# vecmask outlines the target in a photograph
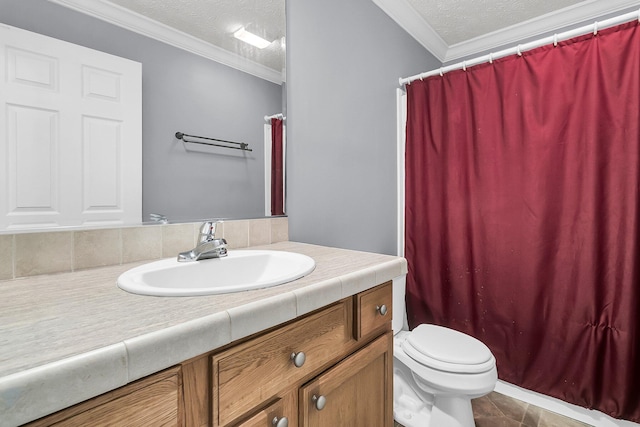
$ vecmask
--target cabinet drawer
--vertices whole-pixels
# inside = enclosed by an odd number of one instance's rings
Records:
[[[279,423],[288,427],[293,427],[297,425],[298,412],[297,409],[297,402],[293,398],[295,393],[288,393],[290,394],[283,399],[279,399],[260,411],[249,419],[238,424],[233,427],[277,427]]]
[[[392,282],[390,281],[381,285],[361,293],[356,296],[355,337],[359,339],[380,328],[389,324],[392,318]]]
[[[352,333],[352,300],[347,299],[316,313],[296,321],[264,335],[254,338],[211,357],[213,381],[213,390],[212,417],[214,426],[224,426],[272,398],[295,382],[315,374],[321,368],[342,355],[353,342]],[[291,354],[305,353],[305,360],[301,367],[295,367]]]

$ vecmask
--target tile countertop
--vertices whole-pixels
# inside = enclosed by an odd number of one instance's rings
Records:
[[[0,289],[3,295],[0,301],[0,427],[16,426],[80,402],[229,343],[287,321],[407,273],[406,259],[398,257],[291,242],[283,242],[254,248],[291,251],[311,256],[317,262],[313,273],[293,282],[266,289],[221,295],[189,297],[156,297],[131,294],[119,289],[115,284],[117,277],[128,269],[147,262],[92,269],[77,272],[37,276],[0,282]]]

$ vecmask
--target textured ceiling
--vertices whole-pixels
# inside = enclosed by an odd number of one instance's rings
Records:
[[[462,42],[547,14],[575,4],[585,2],[585,0],[406,0],[415,10],[440,36],[449,46]]]
[[[580,9],[591,9],[595,5],[636,3],[636,0],[371,0],[384,10],[414,37],[445,63],[448,57],[461,57],[469,49],[481,50],[491,48],[483,36],[505,33],[526,26],[526,22],[542,16],[549,16],[563,10],[571,14]],[[91,0],[95,2],[109,3],[144,16],[221,48],[229,52],[283,74],[285,66],[284,38],[285,34],[285,0]],[[267,48],[260,50],[233,38],[231,34],[242,26],[273,43]],[[440,37],[428,35],[428,44],[424,40],[424,26]],[[419,28],[404,26],[405,22],[419,22]],[[402,19],[398,20],[398,11],[402,12]],[[481,44],[480,49],[473,44]]]
[[[222,48],[226,50],[280,72],[284,69],[285,59],[284,47],[285,25],[285,0],[121,0],[109,0],[109,2],[133,11],[173,28]],[[258,49],[234,38],[231,34],[243,26],[250,32],[274,42],[265,49]]]

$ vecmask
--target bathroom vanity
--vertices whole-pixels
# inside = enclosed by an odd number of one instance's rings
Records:
[[[111,425],[126,421],[130,425],[227,426],[305,426],[344,425],[392,426],[392,279],[406,274],[406,262],[403,258],[286,242],[259,248],[303,253],[315,259],[316,270],[304,278],[273,288],[226,295],[180,298],[131,295],[115,287],[115,279],[127,266],[111,267],[21,280],[21,285],[56,293],[54,285],[73,279],[77,286],[63,285],[63,295],[73,289],[94,295],[85,299],[78,297],[63,310],[80,310],[91,318],[78,327],[74,348],[54,351],[54,360],[38,362],[32,356],[22,363],[30,367],[0,371],[0,410],[9,415],[0,425],[17,425],[47,415],[28,424],[32,426],[65,425]],[[50,312],[42,313],[35,307],[31,326],[42,326]],[[95,334],[111,326],[118,331],[102,331],[105,342],[97,347]],[[12,345],[16,357],[25,352]],[[55,335],[46,345],[55,346]],[[9,330],[3,326],[2,336]],[[46,353],[40,358],[51,359]]]

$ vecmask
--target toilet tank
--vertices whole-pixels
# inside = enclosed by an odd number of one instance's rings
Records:
[[[408,330],[408,325],[406,313],[405,292],[406,294],[406,274],[393,279],[392,284],[392,294],[393,312],[392,327],[394,334],[402,330]]]

